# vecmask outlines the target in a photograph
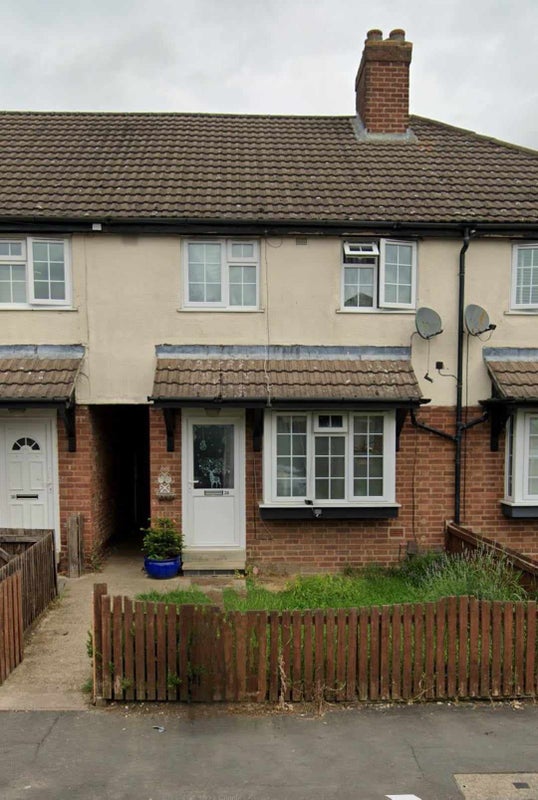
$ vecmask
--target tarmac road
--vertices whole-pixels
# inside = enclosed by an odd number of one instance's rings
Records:
[[[538,800],[538,707],[531,704],[478,705],[422,705],[395,707],[367,707],[332,710],[320,717],[309,716],[297,708],[292,711],[258,716],[205,710],[197,707],[134,710],[121,707],[81,712],[27,711],[0,711],[0,800],[207,800],[287,800],[333,798],[340,800],[380,800],[388,795],[427,800]]]

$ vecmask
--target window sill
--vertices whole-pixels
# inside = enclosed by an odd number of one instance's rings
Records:
[[[182,307],[176,309],[178,313],[228,313],[251,314],[264,313],[266,309],[260,308],[233,308],[211,307]]]
[[[78,308],[70,306],[46,306],[14,305],[0,305],[0,312],[6,311],[13,312],[21,312],[28,311],[32,312],[36,311],[41,312],[78,312]]]
[[[395,315],[413,315],[416,313],[416,309],[400,309],[378,308],[337,308],[334,313],[341,314],[381,314],[394,316]]]
[[[511,309],[504,311],[504,316],[534,316],[538,315],[538,308],[534,309]]]
[[[400,505],[395,503],[381,503],[373,505],[331,505],[315,504],[311,506],[303,504],[299,505],[283,505],[259,504],[260,518],[267,520],[305,520],[318,519],[322,520],[333,519],[389,519],[398,517]]]
[[[501,508],[504,516],[509,519],[538,519],[538,504],[520,503],[512,501],[501,501]]]

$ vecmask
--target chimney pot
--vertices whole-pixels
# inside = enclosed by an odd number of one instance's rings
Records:
[[[395,29],[390,32],[389,37],[390,40],[405,41],[405,31],[402,29]]]
[[[372,29],[367,32],[367,41],[374,41],[376,40],[381,41],[383,38],[383,34],[381,30],[377,29]]]

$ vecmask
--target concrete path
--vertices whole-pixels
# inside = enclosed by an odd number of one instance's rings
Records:
[[[107,583],[110,594],[119,594],[133,597],[138,593],[157,589],[163,592],[180,586],[184,589],[191,584],[191,579],[181,578],[166,580],[151,580],[143,571],[141,554],[116,552],[110,556],[101,572],[88,574],[76,579],[61,579],[62,591],[59,598],[44,615],[26,641],[24,660],[0,688],[0,710],[82,710],[87,708],[89,697],[83,690],[91,675],[91,666],[87,651],[88,635],[92,625],[91,612],[93,583],[100,582]]]
[[[434,704],[385,708],[381,706],[332,711],[316,719],[297,710],[287,713],[244,716],[193,707],[149,712],[122,708],[83,712],[0,712],[0,797],[4,800],[242,800],[382,800],[389,797],[426,800],[537,800],[538,788],[538,707],[502,704],[449,706]]]

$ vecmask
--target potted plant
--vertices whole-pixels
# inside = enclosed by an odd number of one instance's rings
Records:
[[[142,549],[144,556],[144,566],[148,576],[160,579],[175,577],[179,572],[182,563],[181,558],[183,546],[183,537],[174,520],[167,517],[159,517],[150,522],[149,528],[141,529],[144,534]]]

